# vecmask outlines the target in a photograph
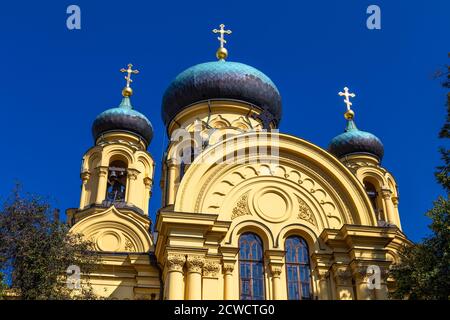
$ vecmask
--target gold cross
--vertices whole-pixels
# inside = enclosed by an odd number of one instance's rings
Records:
[[[230,30],[226,30],[224,29],[225,25],[224,24],[220,24],[220,29],[213,29],[212,32],[215,33],[220,33],[220,36],[217,38],[220,42],[220,47],[223,48],[226,41],[224,37],[225,34],[230,34],[233,32]]]
[[[345,103],[347,107],[347,111],[349,111],[351,110],[352,102],[350,102],[349,97],[354,98],[356,95],[353,93],[349,93],[349,89],[348,87],[344,87],[344,92],[338,92],[339,96],[345,96],[344,103]]]
[[[131,78],[131,74],[138,74],[139,72],[138,70],[134,70],[132,69],[133,65],[132,64],[128,64],[128,69],[123,69],[125,68],[120,69],[120,72],[125,73],[127,73],[127,76],[125,76],[126,81],[126,87],[128,88],[130,87],[130,83],[134,82],[133,81]]]

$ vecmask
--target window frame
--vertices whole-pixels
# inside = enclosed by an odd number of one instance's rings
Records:
[[[238,266],[239,288],[239,299],[242,300],[251,301],[266,300],[266,272],[264,254],[264,244],[260,236],[253,232],[245,232],[240,235],[238,243],[239,251]],[[251,289],[251,299],[243,299],[242,294],[242,282],[241,267],[242,263],[261,264],[261,274],[262,294],[261,299],[254,299],[253,289]],[[253,260],[245,259],[241,258],[241,240],[243,236],[247,236],[250,235],[254,236],[259,242],[261,250],[261,260]],[[253,288],[253,276],[245,279],[250,279],[251,288]]]
[[[291,235],[285,239],[285,264],[286,280],[286,284],[287,300],[312,300],[314,294],[312,277],[310,255],[309,246],[306,240],[302,236],[296,235]],[[295,251],[295,255],[297,258],[295,262],[291,261],[288,261],[288,240],[298,238],[303,245],[306,250],[306,257],[307,261],[300,261],[298,258],[297,250]],[[290,283],[295,282],[295,280],[289,280],[289,267],[294,267],[297,274],[297,281],[296,279],[298,290],[298,298],[291,298],[289,287]],[[309,274],[308,280],[309,290],[309,297],[303,297],[303,284],[306,283],[302,281],[301,272],[302,268],[307,270]]]

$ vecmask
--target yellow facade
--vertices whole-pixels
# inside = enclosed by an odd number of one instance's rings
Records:
[[[241,235],[250,232],[260,237],[263,248],[263,290],[265,300],[289,299],[285,240],[294,235],[303,238],[308,245],[311,299],[386,299],[393,284],[387,273],[390,266],[398,260],[398,250],[409,241],[401,231],[396,181],[390,172],[382,167],[378,158],[366,153],[355,153],[339,159],[317,145],[297,137],[276,132],[266,133],[258,115],[262,112],[257,108],[249,110],[246,102],[228,99],[211,99],[193,104],[178,113],[167,126],[168,133],[172,138],[167,147],[161,169],[162,202],[152,230],[148,205],[153,184],[155,162],[146,150],[147,146],[137,135],[119,130],[106,133],[96,140],[96,145],[85,153],[81,172],[82,186],[79,208],[67,210],[71,231],[81,233],[93,242],[103,258],[97,273],[89,275],[96,293],[105,297],[123,299],[240,299],[239,239]],[[123,202],[105,202],[111,165],[119,161],[126,166],[126,185]],[[370,286],[368,268],[374,265],[381,269],[380,287],[375,289]],[[180,150],[186,150],[186,146],[200,148],[201,152],[192,157],[192,163],[187,164],[180,162]],[[208,145],[199,146],[195,134],[208,135]],[[368,196],[368,184],[375,190],[376,198]],[[276,125],[271,122],[268,128],[275,129]]]

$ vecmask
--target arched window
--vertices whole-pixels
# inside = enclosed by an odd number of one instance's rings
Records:
[[[381,210],[378,202],[379,200],[379,195],[376,189],[375,185],[370,182],[364,180],[364,184],[366,192],[370,200],[375,213],[379,225],[383,225],[384,221],[386,220],[382,215],[382,210]]]
[[[127,165],[123,161],[117,160],[110,163],[108,172],[108,176],[106,197],[106,201],[111,203],[118,202],[125,202],[125,196],[127,177]]]
[[[262,241],[258,236],[252,233],[245,233],[240,236],[239,243],[239,266],[240,288],[240,300],[264,300],[264,272],[263,249]]]
[[[370,200],[374,210],[375,210],[376,213],[378,209],[377,198],[378,194],[375,187],[372,183],[365,181],[364,184],[366,191],[367,194]]]
[[[311,299],[312,294],[311,285],[311,279],[308,246],[305,240],[298,236],[293,236],[286,239],[285,245],[286,251],[286,269],[288,293],[288,300],[296,300]]]

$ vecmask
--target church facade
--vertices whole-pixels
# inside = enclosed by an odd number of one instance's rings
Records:
[[[281,133],[278,129],[282,113],[281,96],[275,84],[262,72],[248,65],[227,60],[224,35],[232,33],[221,25],[215,33],[219,34],[220,46],[217,52],[217,61],[198,64],[180,73],[167,88],[162,100],[162,119],[170,138],[160,166],[147,150],[153,135],[151,122],[131,105],[131,76],[137,73],[130,65],[121,71],[126,74],[127,83],[121,104],[98,115],[93,124],[94,146],[84,154],[81,175],[82,184],[79,208],[66,210],[71,232],[80,233],[94,244],[102,259],[97,271],[89,276],[95,292],[101,296],[120,299],[220,299],[230,300],[295,299],[386,299],[395,284],[388,276],[389,267],[399,259],[398,252],[408,241],[401,228],[398,206],[398,192],[394,176],[382,165],[383,145],[376,135],[357,129],[350,100],[354,95],[345,88],[341,94],[347,106],[345,131],[332,139],[327,150],[295,136]],[[149,215],[149,202],[154,184],[154,170],[160,170],[162,195],[160,208],[153,223]]]

